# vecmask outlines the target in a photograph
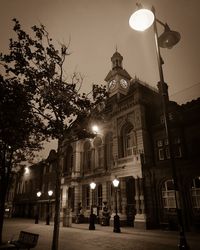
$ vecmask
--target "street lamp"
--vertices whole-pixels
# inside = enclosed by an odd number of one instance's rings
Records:
[[[113,232],[118,233],[120,233],[121,232],[120,227],[120,218],[118,214],[117,203],[117,192],[119,184],[119,180],[118,179],[114,179],[113,181],[113,185],[115,189],[115,210],[114,223],[114,227]]]
[[[49,197],[47,205],[47,212],[46,221],[46,225],[50,225],[50,198],[53,194],[53,192],[54,191],[50,190],[48,192],[48,197]]]
[[[38,224],[39,220],[39,204],[37,200],[36,210],[35,223],[36,224]],[[39,191],[36,193],[38,199],[39,197],[40,199],[40,197],[42,193]]]
[[[95,182],[91,182],[90,184],[90,188],[92,191],[92,201],[91,208],[90,219],[89,230],[95,230],[95,215],[93,213],[93,208],[94,200],[93,202],[94,196],[94,189],[96,188],[96,184]]]
[[[129,25],[134,29],[139,31],[143,31],[148,28],[153,24],[155,40],[156,49],[158,66],[160,79],[158,83],[158,88],[162,98],[162,103],[164,120],[165,130],[166,136],[168,140],[169,151],[170,155],[170,162],[174,183],[176,208],[178,221],[180,229],[180,235],[179,250],[189,250],[189,247],[187,243],[185,235],[185,231],[183,221],[183,216],[182,211],[180,207],[179,196],[179,187],[176,168],[174,158],[174,154],[172,149],[172,145],[171,132],[169,126],[169,121],[168,106],[169,102],[168,91],[168,85],[164,81],[163,69],[162,68],[163,61],[160,54],[160,47],[165,48],[171,48],[180,41],[181,36],[178,32],[170,30],[169,25],[165,24],[156,18],[155,11],[152,7],[152,11],[145,9],[143,9],[141,4],[137,4],[138,8],[131,16],[129,20]],[[164,27],[164,32],[158,39],[157,29],[157,22]]]

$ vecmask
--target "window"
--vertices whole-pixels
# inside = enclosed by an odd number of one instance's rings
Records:
[[[197,177],[192,180],[191,195],[192,201],[192,205],[193,209],[198,210],[200,210],[200,176],[198,177]]]
[[[66,174],[71,174],[73,167],[73,150],[72,146],[68,146],[66,150],[66,155],[65,153],[64,161],[63,172]]]
[[[165,181],[162,187],[162,194],[163,206],[164,208],[169,210],[171,209],[175,209],[176,207],[175,196],[174,185],[173,180],[168,180],[166,181]]]
[[[181,158],[182,156],[182,152],[181,141],[180,137],[175,137],[174,140],[174,157],[177,158]]]
[[[161,125],[162,124],[166,123],[165,122],[164,115],[161,115],[160,118]],[[172,113],[171,113],[168,114],[168,118],[171,122],[174,118]]]
[[[159,160],[164,160],[165,159],[164,152],[163,148],[159,148],[158,151],[158,156]]]
[[[170,159],[170,155],[168,143],[168,139],[158,139],[156,145],[157,145],[158,159],[159,160],[161,160]]]
[[[84,145],[83,161],[83,171],[86,172],[90,171],[92,166],[92,150],[90,141],[86,141]]]
[[[113,163],[113,136],[112,132],[110,132],[106,134],[105,139],[105,164],[106,169],[110,169]]]
[[[123,153],[123,157],[129,156],[134,154],[135,152],[136,154],[136,137],[134,129],[132,124],[128,123],[122,129],[122,133],[121,138],[122,136]]]
[[[83,185],[82,188],[82,203],[84,208],[89,209],[90,209],[90,189],[89,185]]]
[[[103,151],[102,144],[102,140],[101,138],[97,136],[94,140],[93,142],[95,149],[95,163],[94,168],[97,168],[102,166],[103,164]]]

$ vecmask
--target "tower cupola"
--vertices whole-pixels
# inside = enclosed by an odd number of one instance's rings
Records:
[[[122,68],[122,64],[123,58],[120,53],[116,50],[116,51],[111,58],[112,64],[112,69]]]

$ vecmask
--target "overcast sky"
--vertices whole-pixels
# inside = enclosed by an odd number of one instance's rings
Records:
[[[75,71],[79,71],[85,76],[84,87],[87,91],[91,89],[92,82],[98,84],[105,83],[104,79],[111,68],[111,63],[110,59],[115,51],[116,47],[123,57],[123,66],[132,77],[137,77],[151,85],[156,86],[159,79],[153,31],[152,28],[142,33],[132,30],[129,26],[128,21],[130,16],[135,10],[136,2],[140,2],[148,7],[155,6],[157,18],[164,22],[167,22],[172,30],[180,31],[181,37],[181,41],[172,49],[161,49],[161,53],[165,62],[164,67],[164,77],[169,86],[169,94],[171,99],[176,101],[181,104],[196,98],[200,97],[200,17],[199,13],[200,9],[200,0],[145,0],[141,1],[131,0],[0,0],[0,8],[1,12],[0,19],[0,51],[5,52],[8,48],[9,38],[14,37],[12,18],[17,18],[20,22],[26,31],[30,32],[30,27],[36,24],[42,23],[47,29],[55,42],[67,43],[71,37],[70,49],[71,53],[67,60],[65,71],[69,74]],[[158,26],[159,35],[162,31],[162,27]]]

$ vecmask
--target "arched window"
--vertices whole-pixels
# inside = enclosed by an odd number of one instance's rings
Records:
[[[72,146],[68,146],[66,150],[66,152],[64,160],[63,172],[67,174],[71,174],[73,167],[73,150]]]
[[[110,169],[113,164],[113,136],[112,132],[108,132],[105,137],[105,165],[106,169]]]
[[[89,171],[91,171],[92,165],[92,149],[90,141],[86,141],[84,145],[83,160],[83,172],[85,173]]]
[[[121,142],[122,146],[120,154],[123,157],[129,156],[135,154],[136,152],[137,143],[136,142],[136,135],[132,124],[130,123],[128,123],[122,128],[121,133]]]
[[[192,180],[191,192],[192,206],[194,210],[198,210],[199,212],[200,208],[200,176],[197,177]]]
[[[173,180],[167,180],[163,183],[162,190],[162,196],[163,206],[164,208],[169,210],[172,209],[176,208],[175,195],[174,187],[174,183]]]
[[[94,140],[93,145],[94,143],[95,153],[95,164],[94,168],[97,168],[102,167],[104,159],[103,155],[102,140],[100,137],[96,137]]]

